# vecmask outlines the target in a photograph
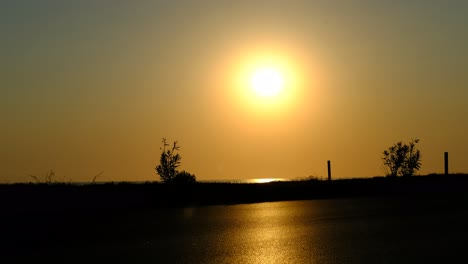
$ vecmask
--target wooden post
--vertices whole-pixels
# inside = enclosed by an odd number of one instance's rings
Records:
[[[445,167],[445,176],[448,176],[449,172],[448,157],[448,152],[446,152],[444,153]]]
[[[330,160],[327,161],[328,171],[328,181],[331,181],[331,164]]]

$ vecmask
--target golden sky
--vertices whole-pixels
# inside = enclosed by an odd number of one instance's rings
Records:
[[[195,174],[198,180],[229,180],[259,178],[294,178],[326,175],[326,160],[332,160],[334,178],[382,176],[381,152],[397,141],[419,138],[422,155],[422,174],[443,171],[443,151],[449,151],[451,172],[468,172],[467,152],[468,148],[468,19],[468,2],[464,1],[227,1],[25,1],[0,2],[0,125],[0,182],[30,181],[28,174],[42,175],[52,168],[59,178],[76,181],[89,181],[102,170],[101,181],[142,181],[159,179],[154,169],[159,160],[162,137],[180,142],[183,169]],[[284,83],[282,93],[272,98],[260,98],[250,87],[252,74],[261,67],[273,68],[281,73]]]

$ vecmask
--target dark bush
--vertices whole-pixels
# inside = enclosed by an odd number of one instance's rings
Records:
[[[176,183],[194,183],[196,182],[196,178],[195,175],[189,173],[185,171],[181,171],[183,172],[180,172],[174,177],[173,182]]]
[[[160,164],[155,167],[156,171],[159,176],[164,183],[191,183],[196,182],[196,176],[185,171],[179,172],[177,169],[180,165],[181,156],[177,152],[180,148],[177,143],[177,141],[174,141],[172,148],[168,149],[169,145],[164,137],[162,140],[163,144],[160,160]]]
[[[395,177],[399,175],[404,176],[412,176],[416,171],[420,169],[421,165],[421,157],[420,150],[416,149],[416,145],[419,141],[419,139],[415,139],[407,144],[401,142],[398,142],[384,151],[382,159],[384,164],[389,171],[388,176],[393,176]]]

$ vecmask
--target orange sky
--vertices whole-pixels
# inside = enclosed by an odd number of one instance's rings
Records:
[[[334,178],[382,176],[381,152],[395,142],[419,137],[422,156],[422,173],[443,172],[443,151],[450,152],[450,169],[454,172],[468,172],[467,152],[468,146],[468,74],[468,27],[465,16],[468,11],[468,3],[459,1],[287,1],[66,1],[30,1],[0,3],[0,58],[0,104],[0,182],[30,181],[28,174],[43,175],[52,168],[60,180],[89,181],[102,170],[102,181],[142,181],[159,179],[154,170],[159,158],[162,137],[179,141],[183,169],[195,174],[199,180],[228,180],[258,178],[294,178],[326,175],[326,160],[332,160]],[[272,104],[250,95],[245,79],[261,63],[279,67],[287,79],[288,90]]]

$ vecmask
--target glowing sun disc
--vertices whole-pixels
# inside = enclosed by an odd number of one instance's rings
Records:
[[[264,68],[258,70],[253,73],[251,80],[251,85],[257,94],[263,97],[270,97],[278,95],[281,91],[284,85],[283,75],[278,70],[271,68]]]

